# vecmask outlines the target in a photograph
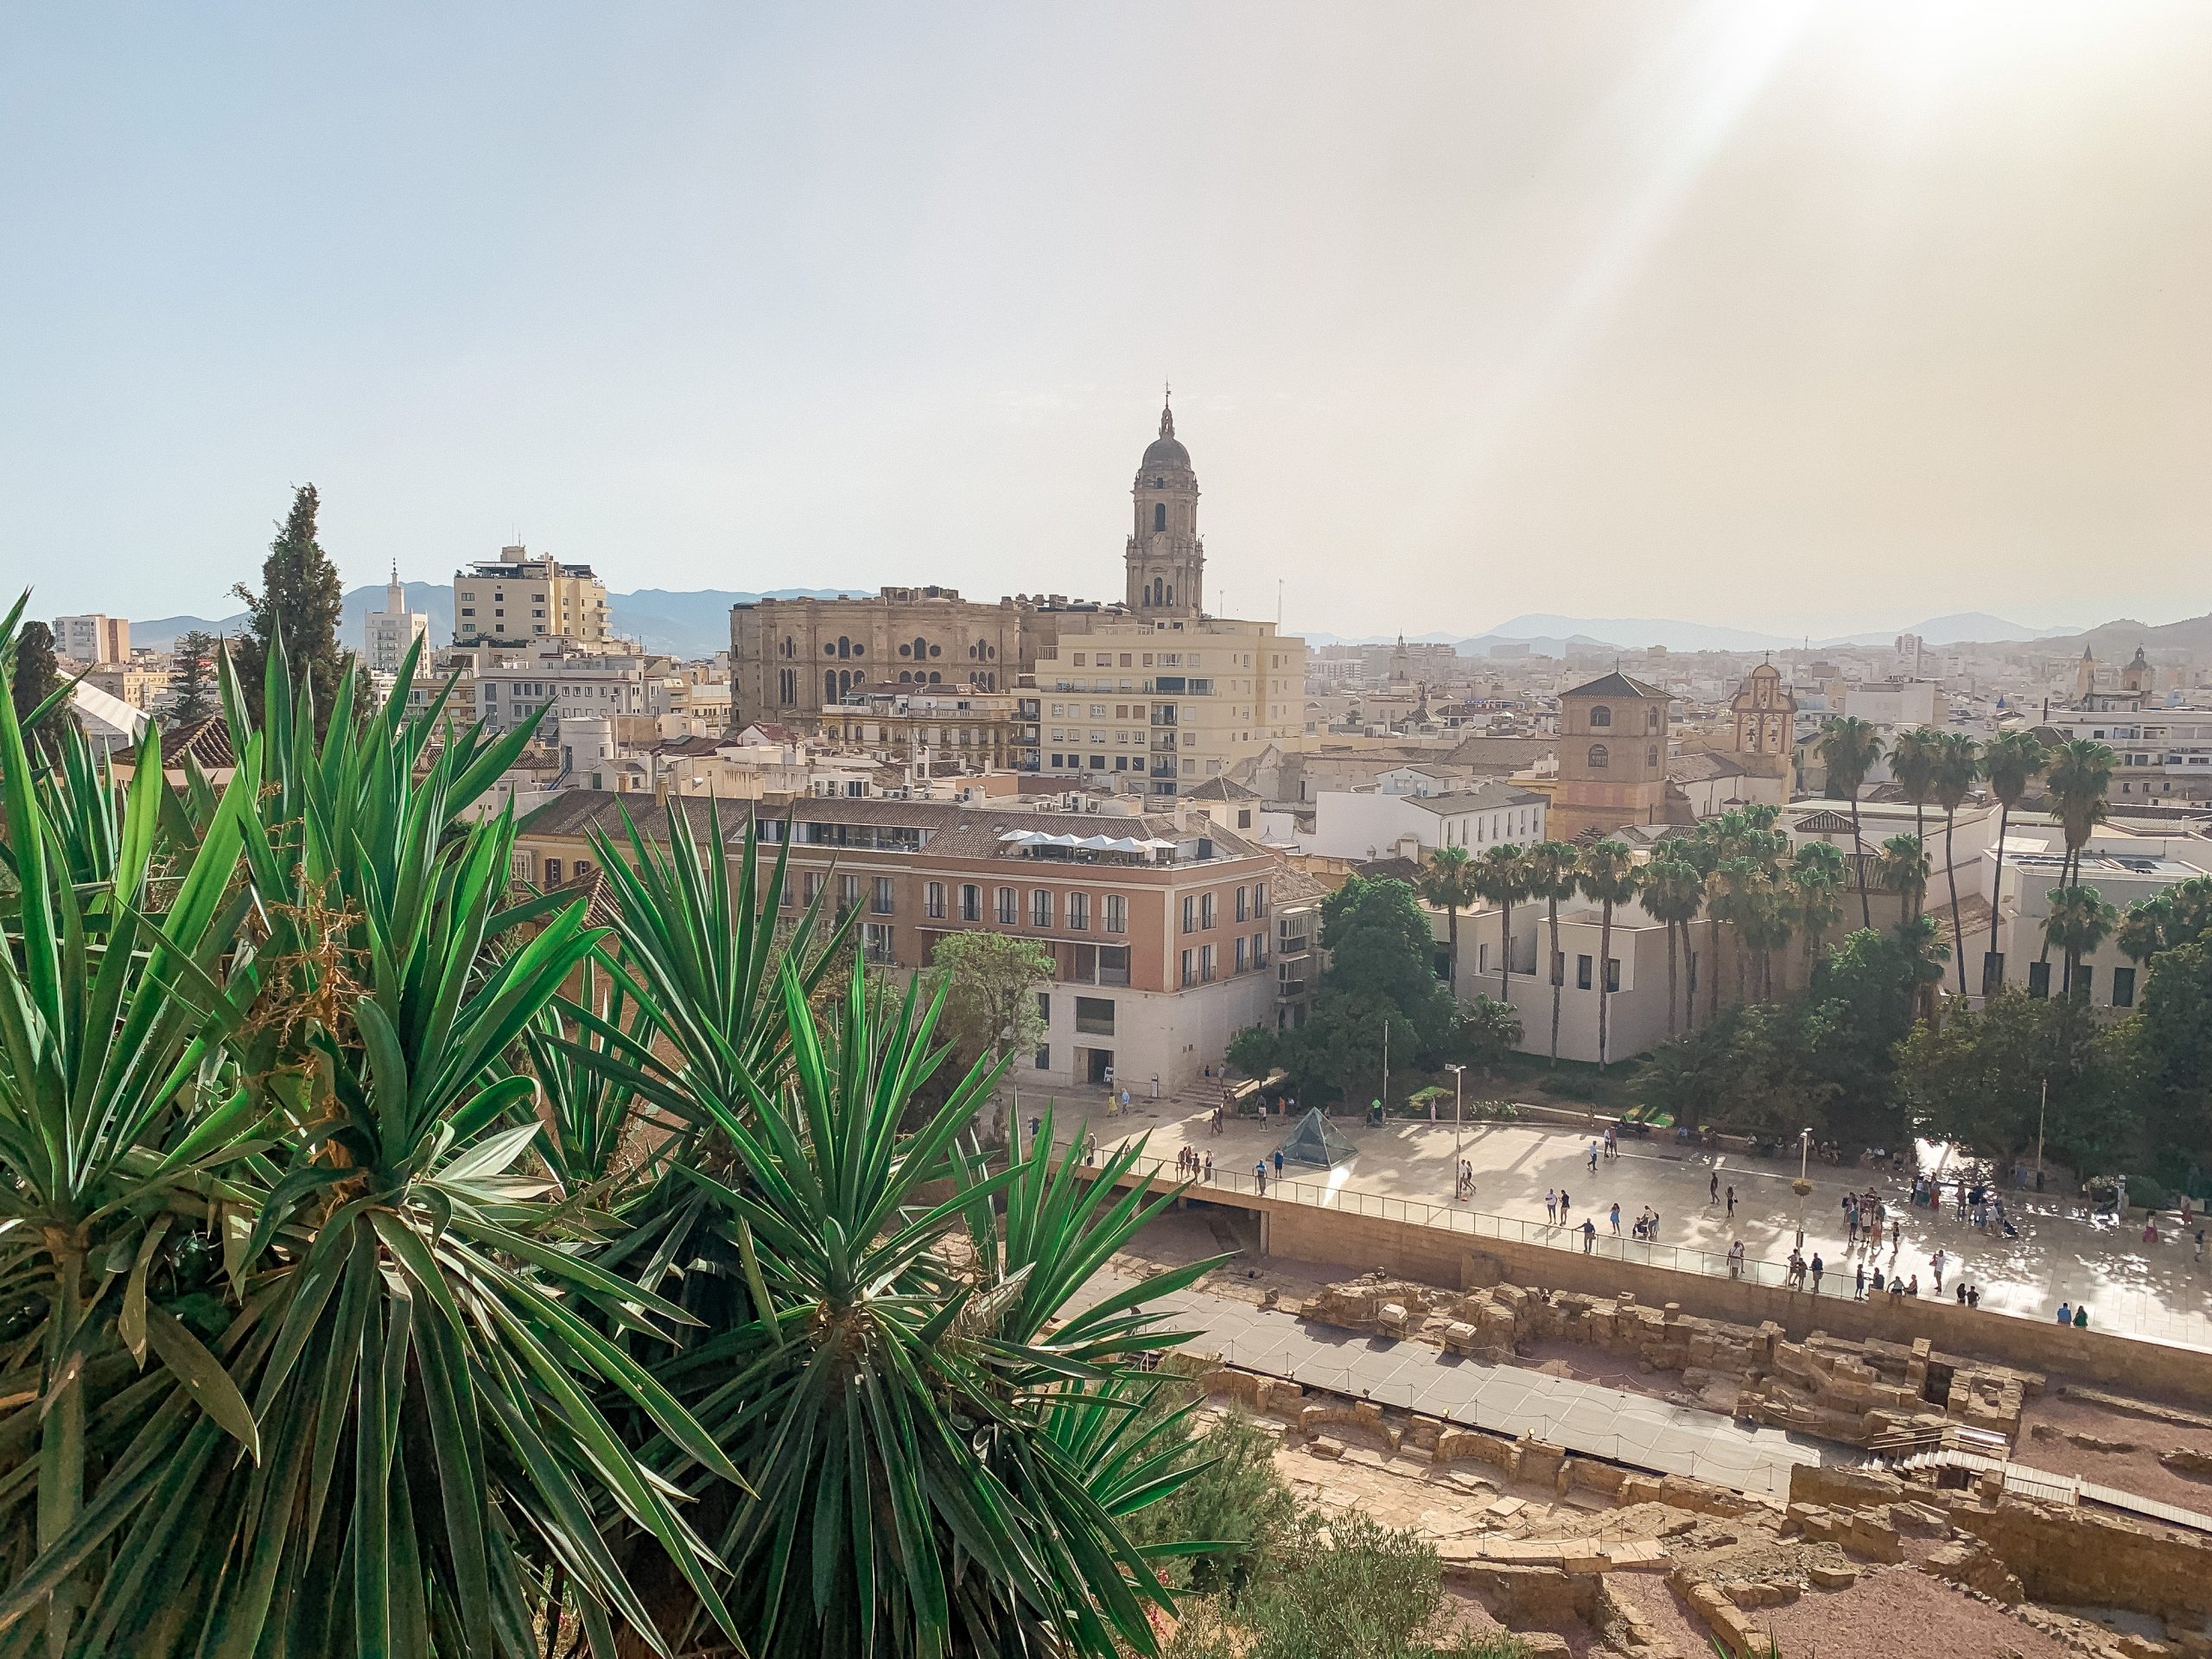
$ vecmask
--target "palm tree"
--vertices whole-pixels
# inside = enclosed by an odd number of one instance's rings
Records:
[[[1923,902],[1930,872],[1930,862],[1920,836],[1901,834],[1885,840],[1877,855],[1878,878],[1884,889],[1898,893],[1904,902],[1904,920],[1917,921],[1924,911]]]
[[[1925,841],[1924,808],[1932,795],[1942,733],[1933,727],[1923,725],[1899,734],[1891,747],[1891,772],[1904,798],[1915,806],[1916,835]]]
[[[1510,1006],[1510,982],[1512,936],[1511,912],[1515,901],[1528,896],[1526,854],[1521,846],[1510,843],[1492,845],[1484,850],[1477,860],[1474,873],[1476,887],[1481,896],[1499,905],[1501,911],[1501,1001]]]
[[[1564,977],[1564,958],[1560,947],[1558,902],[1577,892],[1581,855],[1572,843],[1549,839],[1527,850],[1525,888],[1529,896],[1545,900],[1548,922],[1550,956],[1550,979],[1553,991],[1550,1061],[1556,1065]]]
[[[1761,874],[1757,860],[1741,852],[1723,860],[1707,881],[1709,916],[1730,923],[1735,929],[1736,994],[1739,1005],[1748,1001],[1745,984],[1751,913]],[[1714,964],[1717,994],[1718,961]]]
[[[1629,846],[1616,840],[1601,841],[1585,853],[1577,881],[1581,892],[1601,905],[1601,933],[1599,969],[1599,1065],[1602,1071],[1608,1059],[1609,1006],[1612,983],[1610,946],[1615,907],[1630,900],[1637,890],[1640,874]]]
[[[1946,730],[1935,734],[1934,762],[1931,775],[1931,791],[1944,813],[1945,858],[1952,923],[1955,967],[1960,997],[1967,995],[1962,936],[1954,851],[1956,811],[1981,774],[1980,746],[1970,734]]]
[[[1679,929],[1686,945],[1689,925],[1696,918],[1704,903],[1704,880],[1694,865],[1669,853],[1655,860],[1643,869],[1640,897],[1647,914],[1662,922],[1667,935],[1669,983],[1668,1027],[1669,1037],[1675,1033],[1678,987],[1676,934]]]
[[[2095,950],[2120,923],[2117,909],[2102,899],[2097,889],[2076,885],[2054,892],[2044,929],[2046,944],[2060,949],[2064,963],[2061,995],[2069,995],[2082,958]]]
[[[1989,938],[1983,985],[1985,995],[1997,988],[1990,972],[1996,963],[2005,841],[2010,814],[2023,798],[2030,784],[2047,769],[2050,760],[2048,749],[2031,730],[2017,729],[2000,732],[1987,743],[1981,765],[1991,791],[2000,805]]]
[[[2168,893],[2161,893],[2150,899],[2133,902],[2120,917],[2113,937],[2120,950],[2139,967],[2145,967],[2155,955],[2168,947],[2176,924],[2176,910]]]
[[[1935,1015],[1935,992],[1945,978],[1944,960],[1950,948],[1942,940],[1940,926],[1931,918],[1923,915],[1906,918],[1899,924],[1896,937],[1904,950],[1909,967],[1906,991],[1908,1019],[1916,1017],[1932,1024]]]
[[[1871,907],[1867,893],[1866,851],[1860,828],[1859,794],[1867,774],[1883,754],[1883,741],[1875,727],[1856,715],[1833,716],[1824,724],[1818,748],[1827,773],[1827,791],[1833,798],[1840,790],[1850,804],[1855,858],[1863,926],[1871,928]]]
[[[1457,918],[1461,909],[1471,906],[1484,893],[1470,851],[1464,845],[1450,844],[1433,849],[1423,862],[1416,881],[1416,890],[1425,902],[1446,911],[1450,982],[1455,992],[1459,959]]]
[[[1807,936],[1807,970],[1808,977],[1818,963],[1820,947],[1827,934],[1842,920],[1842,905],[1839,895],[1843,884],[1840,852],[1829,842],[1812,842],[1802,849],[1789,876],[1797,915]],[[1827,860],[1808,860],[1804,855],[1816,851],[1832,855],[1835,868],[1831,868]]]
[[[2053,759],[2047,779],[2047,791],[2063,831],[2066,845],[2065,866],[2062,868],[2062,885],[2079,884],[2080,855],[2107,810],[2107,795],[2117,756],[2107,745],[2089,739],[2073,739],[2062,745]]]
[[[1719,1016],[1718,967],[1720,918],[1715,909],[1716,893],[1713,880],[1722,858],[1721,844],[1712,819],[1700,823],[1690,836],[1677,838],[1669,845],[1669,856],[1689,865],[1698,876],[1704,893],[1704,906],[1707,922],[1707,946],[1703,970],[1710,976],[1712,988],[1708,995],[1709,1023]],[[1690,1016],[1685,1023],[1694,1026],[1694,1013],[1700,973],[1700,957],[1690,949],[1691,935],[1687,923],[1684,927],[1684,947],[1690,968],[1687,1000]]]

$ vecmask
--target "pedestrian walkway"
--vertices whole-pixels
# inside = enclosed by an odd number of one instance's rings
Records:
[[[1947,1258],[1942,1294],[1972,1283],[1985,1310],[2045,1321],[2061,1301],[2089,1306],[2092,1329],[2212,1350],[2212,1263],[2197,1262],[2190,1243],[2174,1239],[2153,1246],[2058,1198],[2007,1190],[2003,1195],[2020,1235],[2010,1239],[1958,1219],[1951,1208],[1912,1206],[1906,1179],[1885,1170],[1811,1166],[1812,1193],[1801,1198],[1791,1188],[1797,1165],[1724,1153],[1715,1162],[1669,1140],[1627,1141],[1591,1170],[1588,1132],[1522,1123],[1467,1126],[1402,1120],[1370,1127],[1341,1116],[1332,1121],[1356,1148],[1352,1159],[1327,1171],[1268,1166],[1269,1197],[1580,1251],[1582,1220],[1595,1219],[1594,1255],[1724,1276],[1729,1244],[1740,1237],[1745,1247],[1743,1276],[1780,1286],[1802,1227],[1803,1255],[1824,1257],[1820,1295],[1853,1297],[1858,1268],[1919,1278],[1923,1299],[1936,1293],[1929,1257],[1941,1247]],[[1134,1101],[1129,1115],[1090,1124],[1103,1140],[1142,1135],[1171,1177],[1179,1146],[1214,1155],[1217,1188],[1243,1194],[1255,1190],[1254,1164],[1271,1155],[1294,1119],[1230,1120],[1211,1134],[1205,1102]],[[1840,1208],[1844,1193],[1873,1187],[1903,1230],[1898,1243],[1874,1251],[1848,1243]],[[1452,1172],[1459,1157],[1475,1166],[1473,1198],[1455,1203]],[[1649,1207],[1661,1217],[1656,1243],[1630,1236],[1633,1219]],[[1573,1203],[1563,1223],[1546,1223],[1545,1192],[1566,1191]],[[1077,1112],[1060,1109],[1057,1128],[1072,1134]],[[1929,1169],[1941,1173],[1942,1148],[1923,1148]],[[1622,1205],[1622,1235],[1611,1232],[1610,1206]]]
[[[1778,1429],[1743,1425],[1713,1413],[1539,1371],[1448,1355],[1427,1345],[1313,1325],[1279,1309],[1262,1308],[1194,1287],[1160,1299],[1178,1328],[1195,1332],[1194,1346],[1219,1352],[1225,1363],[1313,1388],[1427,1414],[1457,1424],[1515,1437],[1525,1435],[1655,1473],[1689,1476],[1745,1492],[1786,1499],[1791,1466],[1821,1461],[1817,1446]],[[1084,1300],[1096,1300],[1135,1281],[1109,1270],[1093,1277]]]

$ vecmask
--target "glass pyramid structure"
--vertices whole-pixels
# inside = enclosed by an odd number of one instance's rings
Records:
[[[1309,1109],[1278,1147],[1285,1160],[1324,1168],[1332,1167],[1355,1156],[1356,1148],[1332,1126],[1319,1108]]]

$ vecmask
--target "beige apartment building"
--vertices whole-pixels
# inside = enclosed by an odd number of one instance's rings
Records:
[[[454,645],[521,645],[553,636],[594,645],[609,639],[607,591],[588,564],[565,564],[549,556],[531,557],[523,545],[504,547],[500,557],[454,573]]]
[[[1037,992],[1048,1022],[1043,1044],[1015,1064],[1014,1081],[1024,1084],[1115,1084],[1141,1094],[1171,1089],[1221,1062],[1230,1037],[1248,1026],[1287,1024],[1300,1017],[1311,981],[1319,887],[1255,842],[1198,818],[1141,811],[1139,802],[1103,802],[1096,810],[997,810],[930,800],[816,798],[758,810],[763,841],[781,840],[790,812],[791,912],[819,893],[836,913],[861,912],[861,943],[868,962],[895,971],[925,968],[941,938],[979,928],[1034,940],[1052,959],[1052,978]],[[685,810],[703,836],[709,802],[572,791],[531,812],[518,828],[515,876],[549,887],[587,875],[597,856],[590,830],[620,837],[626,806],[647,839],[665,843],[669,811]],[[726,801],[718,806],[724,825],[742,831],[744,807]]]

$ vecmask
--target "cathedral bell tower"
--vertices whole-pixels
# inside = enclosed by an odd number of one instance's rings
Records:
[[[1164,401],[1158,436],[1145,451],[1132,488],[1135,508],[1134,530],[1126,548],[1127,605],[1132,613],[1144,617],[1187,619],[1200,615],[1203,603],[1204,550],[1195,525],[1198,489],[1188,452],[1175,437],[1172,410]]]

